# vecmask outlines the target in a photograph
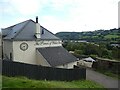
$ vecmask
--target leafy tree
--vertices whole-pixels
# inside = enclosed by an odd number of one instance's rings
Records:
[[[79,50],[75,49],[74,53],[76,54],[83,55],[83,51],[81,50]]]

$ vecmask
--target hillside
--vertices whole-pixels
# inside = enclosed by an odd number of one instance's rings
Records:
[[[105,30],[98,30],[94,31],[82,32],[60,32],[56,33],[56,36],[62,39],[63,40],[85,40],[90,42],[90,41],[94,42],[101,41],[106,41],[115,42],[120,41],[120,27],[119,29],[115,29]]]

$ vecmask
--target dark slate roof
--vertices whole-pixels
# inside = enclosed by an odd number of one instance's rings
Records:
[[[61,65],[76,61],[77,61],[77,58],[71,54],[65,49],[61,46],[59,47],[51,47],[39,48],[37,49],[47,61],[52,67]]]
[[[36,22],[35,22],[32,20],[28,20],[17,24],[4,29],[2,29],[2,35],[5,37],[2,39],[13,40],[36,40],[35,33]],[[48,40],[52,39],[57,40],[61,40],[52,33],[45,28],[41,26],[40,25],[41,30],[45,33],[41,35],[41,39],[39,40]]]

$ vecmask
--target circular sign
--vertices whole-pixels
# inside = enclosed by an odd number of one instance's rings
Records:
[[[24,51],[28,49],[28,44],[26,43],[21,43],[20,45],[20,49]]]

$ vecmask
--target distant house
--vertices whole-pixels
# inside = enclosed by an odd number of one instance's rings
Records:
[[[92,67],[93,62],[95,62],[95,60],[93,58],[89,57],[88,58],[84,58],[80,60],[79,60],[78,64],[86,67]]]
[[[111,44],[111,46],[118,47],[120,47],[120,44]]]
[[[13,61],[26,63],[45,66],[51,67],[66,68],[73,68],[74,65],[77,65],[77,59],[73,55],[69,54],[69,52],[62,47],[62,41],[52,33],[38,23],[38,17],[36,17],[36,22],[35,22],[32,20],[31,19],[17,24],[9,27],[7,28],[2,29],[3,45],[3,59],[5,59]]]
[[[82,59],[87,62],[95,62],[95,60],[93,58],[90,57]]]

